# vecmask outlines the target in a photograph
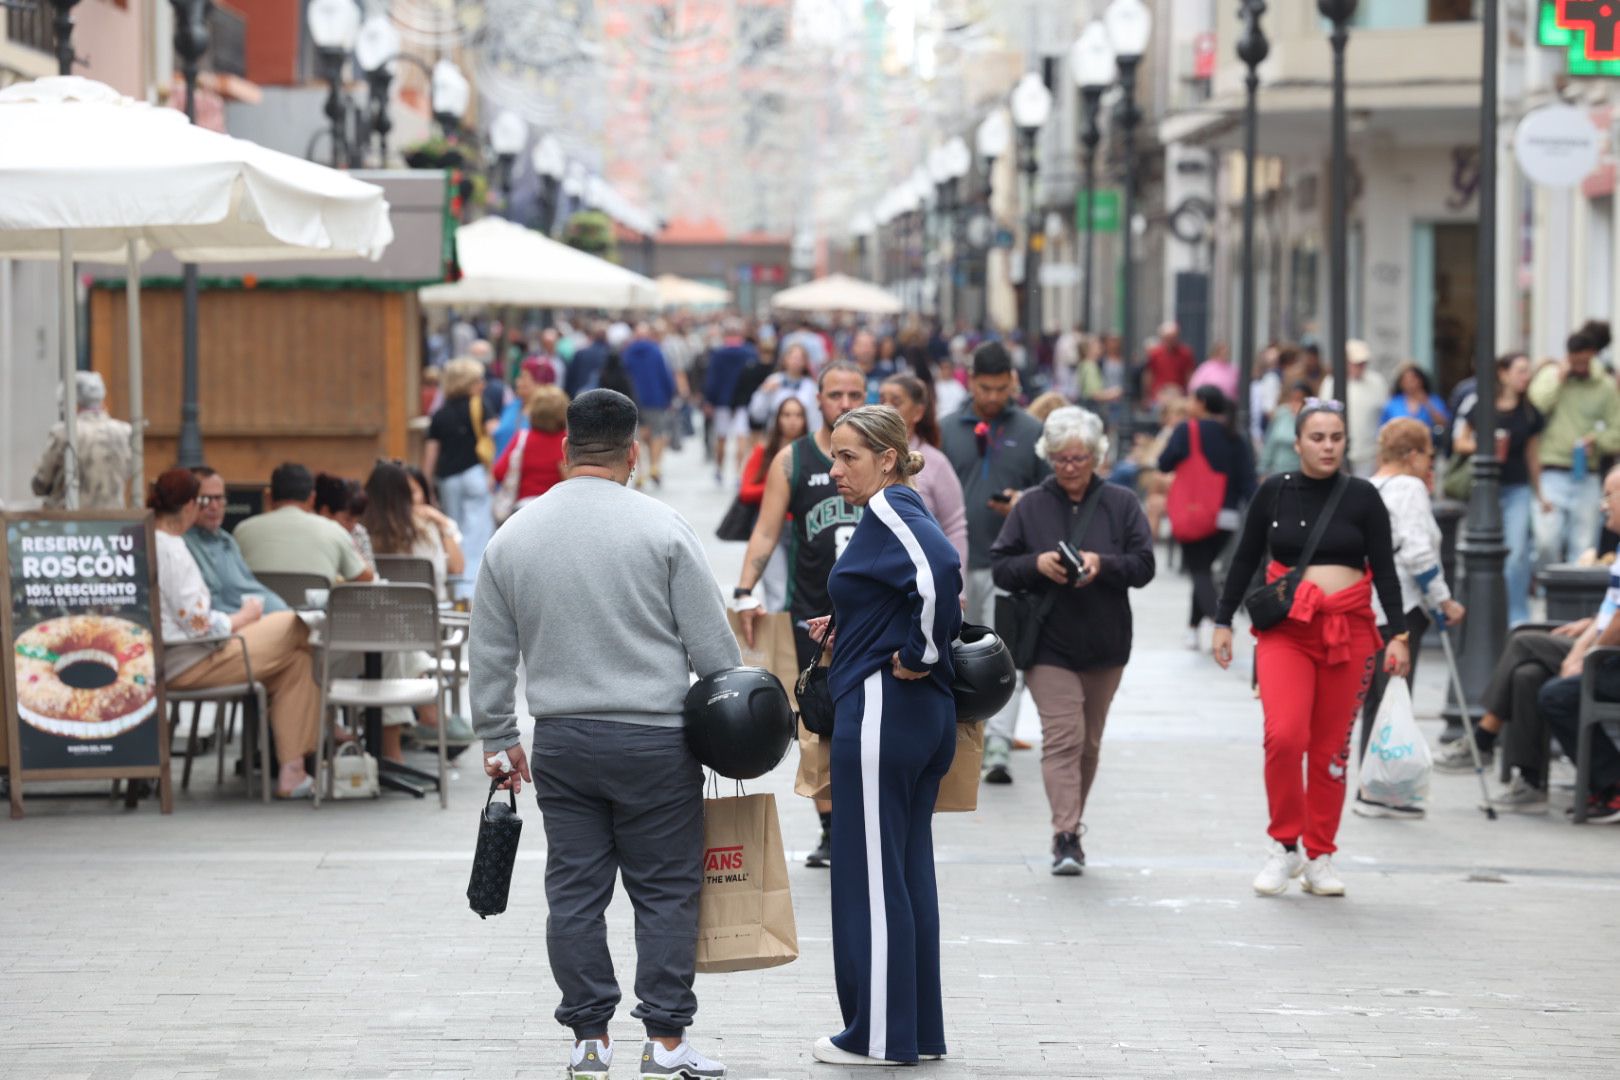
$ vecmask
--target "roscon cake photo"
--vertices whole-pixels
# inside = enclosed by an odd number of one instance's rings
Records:
[[[155,710],[155,677],[150,632],[133,623],[112,616],[78,615],[45,620],[19,635],[14,646],[19,714],[30,725],[46,733],[83,739],[99,739],[119,735],[136,727]]]

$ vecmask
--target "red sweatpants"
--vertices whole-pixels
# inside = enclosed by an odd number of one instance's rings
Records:
[[[1322,628],[1330,616],[1319,614],[1306,624],[1291,619],[1258,635],[1256,650],[1258,680],[1264,715],[1265,776],[1270,814],[1269,836],[1284,844],[1302,843],[1308,858],[1333,853],[1344,804],[1350,737],[1372,676],[1380,641],[1371,617],[1350,619],[1349,661],[1329,665]]]

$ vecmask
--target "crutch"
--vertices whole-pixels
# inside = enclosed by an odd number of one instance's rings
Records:
[[[1473,761],[1475,774],[1479,781],[1484,801],[1482,807],[1488,819],[1495,821],[1497,816],[1485,777],[1483,764],[1475,738],[1468,699],[1465,693],[1444,617],[1438,610],[1429,612],[1438,629],[1455,696],[1465,730],[1465,736]]]

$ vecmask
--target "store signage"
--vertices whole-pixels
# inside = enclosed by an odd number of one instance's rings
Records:
[[[1565,104],[1551,104],[1531,111],[1519,122],[1514,139],[1515,157],[1527,176],[1538,185],[1553,188],[1569,188],[1578,184],[1596,168],[1601,147],[1600,133],[1585,111]]]
[[[1090,193],[1090,230],[1102,233],[1115,233],[1120,230],[1121,214],[1120,192],[1112,189],[1101,189]],[[1088,192],[1081,191],[1076,199],[1076,230],[1086,232]]]
[[[1566,50],[1568,72],[1573,75],[1620,77],[1620,3],[1615,0],[1540,0],[1537,40],[1541,46]]]
[[[5,535],[5,556],[0,561],[0,647],[3,651],[3,694],[13,817],[21,816],[25,781],[147,778],[159,780],[164,812],[170,808],[167,729],[160,678],[162,655],[153,528],[148,514],[104,512],[47,512],[0,515]]]

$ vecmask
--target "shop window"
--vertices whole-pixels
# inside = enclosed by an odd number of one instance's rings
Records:
[[[1362,0],[1352,20],[1353,27],[1369,29],[1405,29],[1435,24],[1478,20],[1478,0]]]

